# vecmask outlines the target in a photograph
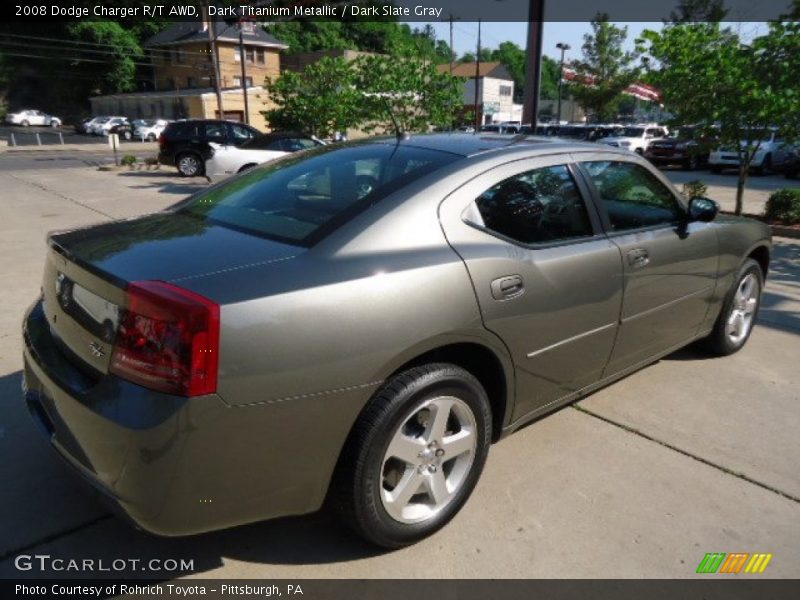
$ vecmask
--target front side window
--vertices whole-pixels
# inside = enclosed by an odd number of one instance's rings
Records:
[[[311,246],[359,213],[388,195],[460,158],[454,154],[409,146],[381,143],[368,143],[349,147],[322,146],[300,154],[289,154],[285,157],[265,164],[190,198],[178,207],[179,211],[194,217],[269,238],[303,246]]]
[[[599,161],[582,163],[600,196],[612,229],[616,231],[635,229],[676,223],[680,221],[683,211],[673,193],[661,182],[645,168],[637,164],[625,162]]]
[[[585,204],[566,166],[560,165],[529,171],[509,178],[488,189],[476,199],[475,203],[483,223],[479,223],[488,229],[520,243],[546,243],[589,236],[593,233]]]

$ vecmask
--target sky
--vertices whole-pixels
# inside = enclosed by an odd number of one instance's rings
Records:
[[[553,58],[560,58],[560,51],[555,47],[557,42],[566,42],[571,48],[565,55],[566,60],[580,56],[584,33],[591,33],[591,25],[587,22],[549,22],[544,24],[543,39],[543,53]],[[527,31],[527,22],[487,22],[481,24],[481,39],[483,47],[496,48],[502,41],[511,41],[524,49],[526,45]],[[477,22],[458,22],[454,22],[454,47],[459,56],[468,51],[475,53],[477,37]],[[662,23],[631,22],[633,23],[617,23],[618,26],[628,26],[626,49],[633,50],[634,41],[645,28],[660,30]],[[449,23],[431,22],[438,38],[449,42]],[[413,27],[424,27],[427,23],[408,23]]]

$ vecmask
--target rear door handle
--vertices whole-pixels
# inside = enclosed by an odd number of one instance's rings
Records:
[[[641,268],[647,265],[650,261],[648,251],[643,248],[628,250],[627,254],[628,264],[633,268]]]
[[[514,298],[524,293],[524,283],[522,277],[518,275],[507,275],[493,280],[491,284],[491,292],[493,297],[497,300],[505,300]]]

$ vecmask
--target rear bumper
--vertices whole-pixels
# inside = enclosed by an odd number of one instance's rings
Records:
[[[24,398],[36,424],[57,452],[96,490],[120,512],[144,530],[160,535],[188,535],[275,517],[312,512],[321,506],[339,453],[349,429],[319,426],[330,421],[324,412],[348,407],[355,412],[364,399],[343,394],[335,401],[325,396],[325,406],[311,405],[315,400],[232,407],[215,394],[188,399],[151,391],[108,374],[96,381],[81,372],[67,359],[52,336],[42,310],[41,302],[34,303],[24,320]],[[313,446],[297,448],[311,437]]]

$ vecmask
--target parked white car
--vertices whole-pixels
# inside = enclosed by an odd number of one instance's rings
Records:
[[[312,136],[304,136],[300,134],[286,133],[271,133],[254,137],[240,146],[224,145],[213,142],[208,142],[212,149],[212,154],[205,164],[205,171],[206,177],[213,181],[219,180],[290,153],[310,149],[326,143]]]
[[[775,131],[769,131],[761,141],[750,165],[751,169],[758,173],[770,172],[780,161],[780,155],[786,143]],[[712,172],[719,173],[725,168],[739,168],[739,157],[735,147],[722,146],[711,152],[709,158],[709,167]],[[743,140],[739,142],[742,148],[747,148],[747,141]]]
[[[170,121],[163,119],[158,119],[154,120],[151,119],[147,120],[139,120],[133,122],[134,128],[134,137],[143,141],[156,141],[169,123]]]
[[[643,155],[649,144],[655,140],[668,137],[668,128],[655,124],[640,124],[633,126],[629,126],[622,128],[617,131],[610,137],[600,139],[599,143],[621,148]]]
[[[61,119],[38,110],[28,109],[6,114],[6,123],[19,125],[27,127],[33,125],[41,126],[58,127],[62,125]]]

